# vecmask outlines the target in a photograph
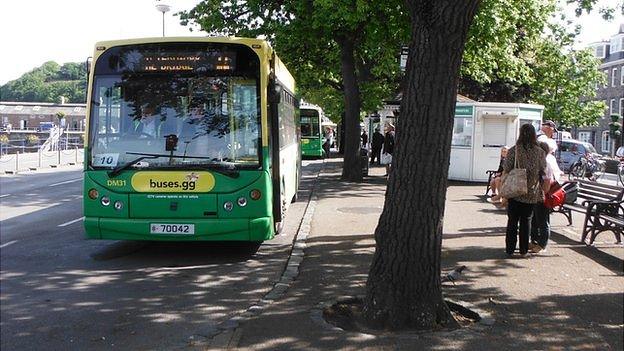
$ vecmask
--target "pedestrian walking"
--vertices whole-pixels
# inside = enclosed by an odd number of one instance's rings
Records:
[[[372,136],[371,149],[371,164],[375,164],[375,159],[379,165],[380,163],[380,156],[381,150],[384,144],[384,139],[385,141],[384,135],[380,132],[380,128],[376,127],[374,132]]]
[[[361,135],[361,139],[362,147],[366,148],[368,143],[368,135],[366,131],[367,130],[364,130]]]
[[[507,175],[513,168],[526,169],[526,176],[527,190],[526,194],[508,199],[507,213],[508,217],[506,232],[506,252],[510,257],[515,250],[519,235],[519,252],[524,257],[528,254],[530,228],[534,205],[539,202],[543,202],[544,196],[540,180],[541,175],[544,174],[546,167],[546,153],[538,146],[535,128],[529,124],[521,125],[518,141],[509,151],[504,166],[504,175]]]
[[[393,124],[389,123],[386,126],[386,133],[384,137],[384,141],[383,152],[384,153],[383,157],[386,157],[390,162],[385,162],[386,170],[386,176],[388,176],[393,168],[391,167],[392,161],[392,157],[395,144],[395,129]]]
[[[325,131],[325,140],[323,144],[323,148],[325,152],[326,157],[330,157],[330,148],[334,141],[334,134],[331,128],[327,127]]]

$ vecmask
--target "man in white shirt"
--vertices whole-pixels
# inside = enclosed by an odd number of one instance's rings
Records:
[[[543,202],[539,202],[534,205],[533,212],[533,217],[531,223],[531,234],[530,232],[531,241],[529,244],[529,250],[534,253],[537,253],[545,249],[548,243],[550,232],[550,209],[545,207]],[[545,186],[544,188],[548,188],[558,181],[562,173],[554,156],[554,152],[557,146],[553,139],[548,139],[544,142],[540,142],[540,146],[547,144],[548,148],[546,156],[546,166],[542,180]]]
[[[541,128],[539,133],[537,137],[537,141],[540,142],[548,142],[548,140],[553,140],[553,137],[554,133],[558,132],[556,125],[552,120],[546,120],[541,124]],[[552,151],[553,155],[556,150],[557,150],[557,146],[555,142],[555,146],[554,151]]]

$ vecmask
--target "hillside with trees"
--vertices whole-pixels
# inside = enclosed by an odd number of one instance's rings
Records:
[[[66,102],[75,103],[84,103],[86,94],[86,68],[84,63],[67,63],[60,65],[53,61],[49,61],[16,79],[0,86],[0,101],[7,101],[30,102],[50,102],[57,103],[61,101],[61,96],[66,97]]]

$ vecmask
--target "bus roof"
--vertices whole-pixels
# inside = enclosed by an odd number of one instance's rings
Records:
[[[98,41],[95,45],[96,47],[100,46],[109,47],[116,46],[140,44],[171,42],[209,42],[232,43],[237,43],[250,46],[254,44],[257,45],[261,45],[263,49],[271,48],[267,41],[260,39],[236,37],[226,37],[220,36],[208,37],[210,36],[203,37],[196,36],[192,37],[157,37],[135,38],[115,40],[105,41]]]

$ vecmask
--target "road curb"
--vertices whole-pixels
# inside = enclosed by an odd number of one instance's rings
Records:
[[[261,314],[272,304],[284,295],[299,274],[300,270],[300,266],[304,258],[306,245],[306,241],[310,232],[312,219],[315,211],[318,198],[315,191],[318,183],[318,180],[325,166],[325,159],[313,178],[307,205],[292,243],[292,248],[283,271],[279,279],[273,286],[271,290],[267,293],[258,301],[250,306],[244,311],[217,325],[212,334],[204,336],[210,340],[207,349],[235,349],[241,339],[243,329],[240,325],[250,319]]]

